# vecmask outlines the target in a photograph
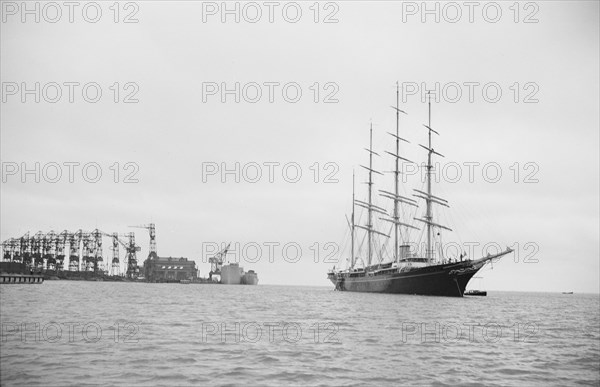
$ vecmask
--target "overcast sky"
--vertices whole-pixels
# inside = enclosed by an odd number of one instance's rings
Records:
[[[238,3],[237,24],[235,2],[227,2],[232,14],[223,13],[221,2],[155,1],[121,3],[117,9],[112,2],[80,3],[72,9],[39,3],[39,14],[24,12],[20,3],[2,1],[1,39],[1,240],[22,236],[25,232],[75,230],[131,231],[130,225],[156,222],[158,255],[195,258],[203,276],[209,271],[207,250],[217,244],[232,242],[244,267],[258,271],[261,284],[328,285],[325,271],[335,264],[323,261],[331,251],[344,267],[348,249],[347,217],[351,213],[352,173],[356,170],[356,199],[366,200],[365,171],[358,166],[368,164],[369,124],[373,122],[374,167],[384,172],[393,169],[393,159],[385,154],[396,146],[387,131],[395,131],[395,83],[401,85],[401,135],[412,142],[401,147],[406,158],[423,163],[426,154],[417,144],[426,144],[427,106],[423,97],[424,89],[438,89],[432,108],[432,125],[441,135],[433,137],[441,177],[432,190],[449,201],[451,208],[436,212],[440,222],[455,230],[442,236],[444,243],[476,244],[473,255],[482,255],[482,245],[513,246],[517,252],[481,272],[486,288],[500,290],[599,292],[599,6],[597,1],[567,1],[478,3],[475,7],[443,3],[428,3],[432,13],[424,13],[420,2],[281,2],[273,5]],[[408,169],[402,193],[423,187],[420,174]],[[136,229],[141,261],[148,255],[148,234]],[[392,190],[392,175],[376,176],[377,189]],[[385,199],[377,196],[376,204],[391,209]],[[257,256],[255,245],[262,246],[258,262],[247,262]],[[302,256],[295,262],[295,246],[301,246]],[[75,173],[69,182],[69,164]],[[23,166],[34,171],[23,175]],[[55,177],[58,164],[63,175]]]

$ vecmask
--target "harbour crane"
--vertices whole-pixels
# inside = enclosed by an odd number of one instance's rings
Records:
[[[94,241],[92,237],[91,233],[82,232],[82,258],[81,271],[92,271],[94,266],[93,262],[94,250],[95,250],[94,245]]]
[[[82,230],[80,229],[73,233],[68,233],[67,237],[69,244],[69,271],[80,271],[80,244],[82,240],[83,234]]]
[[[116,231],[112,235],[110,234],[104,233],[104,235],[109,236],[112,238],[112,256],[113,256],[111,264],[112,269],[111,272],[112,275],[118,275],[120,272],[119,248],[119,235]]]
[[[38,231],[31,239],[32,247],[32,255],[34,263],[34,267],[37,269],[43,269],[43,243],[44,235],[42,231]]]
[[[31,266],[32,256],[32,247],[31,240],[29,232],[28,232],[20,238],[21,244],[22,263],[23,263],[28,266]]]
[[[125,248],[127,265],[126,274],[128,278],[136,278],[139,274],[136,254],[142,249],[136,245],[134,232],[122,234],[115,233],[109,234],[97,229],[91,232],[85,232],[80,229],[74,232],[66,230],[60,232],[50,231],[46,233],[40,231],[32,235],[28,232],[19,238],[10,238],[1,242],[2,251],[1,260],[13,262],[21,262],[28,267],[37,270],[64,270],[64,262],[67,255],[67,243],[69,247],[68,255],[69,259],[69,271],[92,271],[96,273],[103,270],[103,237],[108,236],[112,238],[112,271],[115,275],[120,273],[119,244]],[[142,226],[150,231],[152,253],[156,255],[155,233],[154,224]]]
[[[209,280],[212,280],[212,276],[215,275],[221,275],[221,268],[222,266],[227,253],[230,246],[230,244],[228,244],[225,248],[213,256],[214,257],[209,258],[209,262],[211,265],[211,270],[209,273]]]
[[[139,268],[138,268],[136,252],[141,251],[140,247],[136,245],[134,232],[127,233],[128,239],[127,245],[120,240],[119,239],[119,243],[123,244],[126,250],[127,258],[127,273],[126,271],[127,278],[134,278],[138,276],[139,272]]]
[[[14,238],[10,238],[2,242],[2,246],[4,254],[3,255],[3,261],[12,261],[13,259],[16,247],[16,241]]]
[[[93,253],[92,257],[93,269],[94,273],[97,273],[99,269],[103,270],[102,266],[103,260],[103,254],[102,237],[104,233],[98,229],[95,229],[91,234],[93,241]]]
[[[21,262],[29,266],[31,265],[31,240],[29,236],[29,232],[28,232],[18,239],[19,246],[18,250],[13,257],[13,261]]]
[[[154,222],[146,225],[130,226],[128,227],[137,228],[142,228],[147,229],[149,230],[150,240],[150,245],[149,254],[148,258],[157,258],[156,237],[155,226]]]
[[[56,235],[55,242],[56,245],[55,250],[55,254],[56,270],[63,270],[64,266],[65,254],[65,249],[68,235],[68,231],[65,230],[60,233]]]
[[[115,232],[111,234],[104,232],[101,234],[112,238],[112,251],[113,255],[112,262],[112,274],[115,275],[120,272],[119,245],[121,245],[126,249],[127,267],[126,274],[128,278],[134,278],[138,274],[136,252],[141,250],[141,248],[135,244],[135,235],[133,232],[122,234]],[[124,241],[119,237],[128,237],[128,242]]]
[[[19,238],[10,238],[2,242],[3,253],[3,260],[6,261],[21,262],[30,265],[31,263],[31,239],[28,232]]]

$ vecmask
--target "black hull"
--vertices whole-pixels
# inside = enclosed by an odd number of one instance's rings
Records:
[[[470,279],[489,261],[509,253],[510,250],[500,254],[480,259],[424,267],[404,272],[379,272],[366,273],[330,272],[328,277],[339,291],[385,293],[438,296],[457,297],[463,297],[467,285]]]

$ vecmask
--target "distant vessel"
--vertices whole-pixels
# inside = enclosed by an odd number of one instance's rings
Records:
[[[245,273],[243,267],[240,267],[238,263],[230,263],[232,264],[225,265],[221,267],[221,284],[233,284],[254,285],[258,285],[258,278],[257,273],[251,270]]]
[[[464,295],[471,296],[487,296],[487,291],[483,290],[471,289],[465,291]],[[478,279],[479,281],[479,286],[477,287],[481,287],[482,277],[471,277],[474,279]]]
[[[491,255],[474,260],[466,259],[466,254],[453,259],[435,258],[433,243],[435,228],[440,239],[442,230],[452,231],[451,229],[433,221],[432,204],[449,207],[448,201],[432,194],[432,156],[443,156],[432,148],[432,134],[440,134],[431,126],[431,101],[429,97],[428,109],[429,121],[425,127],[428,131],[428,146],[419,145],[427,151],[426,180],[426,191],[414,189],[414,197],[425,200],[426,210],[422,218],[412,218],[426,225],[426,247],[423,256],[409,251],[410,245],[406,244],[399,245],[401,234],[400,228],[421,230],[400,218],[400,214],[405,212],[407,206],[419,207],[415,199],[399,195],[399,161],[414,163],[401,156],[399,146],[400,141],[409,142],[399,136],[399,113],[407,114],[399,108],[399,89],[397,85],[395,110],[396,114],[396,134],[389,133],[395,140],[396,147],[395,152],[385,152],[395,158],[394,182],[395,192],[379,190],[380,196],[393,201],[393,214],[389,215],[386,209],[373,204],[373,174],[383,174],[373,169],[372,160],[374,155],[380,156],[372,150],[372,124],[370,130],[370,147],[366,149],[369,154],[369,166],[360,166],[368,171],[368,201],[355,200],[353,191],[352,217],[350,222],[351,234],[351,254],[348,268],[344,270],[331,269],[328,273],[328,278],[335,285],[335,289],[341,291],[390,293],[462,297],[465,293],[465,289],[471,277],[488,262],[512,252],[510,248],[497,254]],[[373,263],[374,243],[374,234],[390,239],[389,235],[374,229],[373,213],[384,215],[379,219],[392,223],[394,229],[392,262],[384,262],[379,251],[379,263]],[[355,254],[355,231],[356,227],[367,232],[367,254],[364,260]],[[368,214],[367,225],[355,225],[354,209],[356,205],[366,209]],[[362,267],[357,267],[358,260],[362,262]]]
[[[248,270],[250,271],[246,272],[242,278],[242,283],[248,285],[257,285],[258,283],[258,277],[255,271],[253,270]]]
[[[233,264],[226,265],[221,267],[221,283],[226,284],[241,284],[243,275],[243,268],[240,267],[238,263],[231,263]]]
[[[562,294],[565,294],[570,295],[568,294],[573,294],[573,292],[562,292]]]
[[[211,270],[209,274],[209,280],[212,281],[213,277],[218,278],[220,283],[225,284],[233,284],[237,285],[241,284],[248,285],[258,285],[258,278],[257,273],[252,270],[250,270],[246,273],[238,263],[232,263],[223,265],[224,261],[230,245],[228,243],[227,247],[209,259],[211,266]]]
[[[467,290],[469,291],[465,291],[464,295],[471,296],[487,296],[487,291],[475,290]]]

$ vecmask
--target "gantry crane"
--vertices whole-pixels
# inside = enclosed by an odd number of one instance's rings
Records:
[[[111,275],[118,275],[120,271],[119,248],[119,234],[115,232],[111,234],[102,231],[102,235],[112,238],[112,245],[111,249],[112,253],[111,270]]]
[[[103,257],[103,253],[102,240],[103,232],[97,229],[95,229],[91,234],[93,247],[92,248],[92,260],[93,270],[96,274],[100,269],[102,270]]]
[[[119,275],[120,273],[119,247],[119,237],[118,239],[119,234],[115,232],[110,236],[112,239],[112,256],[113,256],[111,264],[111,274],[114,275]]]
[[[30,267],[32,262],[32,245],[30,235],[28,231],[25,235],[20,238],[22,261],[26,266]]]
[[[146,225],[130,226],[128,227],[139,228],[144,228],[149,230],[150,240],[150,246],[148,258],[150,259],[155,258],[157,258],[156,237],[155,226],[154,222]]]
[[[127,266],[126,274],[128,278],[132,278],[136,277],[139,270],[137,267],[137,261],[136,252],[141,250],[140,247],[135,245],[135,234],[132,232],[125,234],[114,233],[110,234],[103,232],[101,234],[112,238],[112,250],[113,254],[112,263],[112,267],[113,275],[119,274],[120,269],[119,248],[119,244],[123,246],[126,250]],[[118,237],[128,237],[127,243]]]
[[[19,238],[11,238],[2,242],[3,254],[3,260],[5,261],[22,262],[28,265],[32,264],[31,263],[31,240],[29,236],[29,232],[28,232]]]
[[[126,276],[134,279],[139,273],[136,254],[142,249],[135,244],[135,234],[131,232],[124,234],[113,233],[107,234],[98,229],[91,232],[85,232],[80,229],[75,232],[63,231],[59,233],[52,231],[45,234],[41,230],[30,237],[29,232],[19,238],[9,238],[1,243],[3,251],[2,258],[6,261],[21,262],[29,267],[39,270],[47,269],[54,270],[63,270],[67,243],[69,244],[69,271],[92,271],[97,272],[102,269],[103,255],[102,237],[106,235],[113,239],[112,248],[113,255],[112,266],[113,274],[118,274],[120,265],[119,254],[119,244],[125,248],[127,263]],[[155,234],[154,223],[144,226],[139,226],[150,230],[151,242],[151,252],[156,254]]]
[[[68,232],[69,231],[65,230],[60,233],[56,235],[55,242],[56,246],[55,250],[55,254],[56,270],[64,270],[65,250],[67,240]]]
[[[3,254],[3,261],[12,261],[13,259],[14,254],[16,245],[15,239],[14,238],[10,238],[2,242]]]
[[[91,233],[82,232],[82,256],[81,271],[93,271],[94,266],[93,262],[94,250],[95,250],[93,237],[92,237]]]
[[[44,235],[40,230],[31,238],[32,248],[32,255],[34,267],[37,269],[43,269],[43,243]]]
[[[42,257],[46,264],[46,268],[54,270],[56,269],[56,261],[55,257],[56,253],[56,233],[52,230],[44,235],[42,243],[43,245],[43,253]]]
[[[126,249],[127,259],[127,274],[126,272],[128,278],[136,278],[139,274],[139,270],[137,262],[137,257],[136,253],[142,249],[136,245],[135,238],[135,232],[131,232],[126,235],[128,235],[128,241],[127,245],[124,245]],[[121,240],[118,241],[123,244]]]
[[[19,248],[19,252],[13,257],[13,261],[21,262],[29,266],[31,265],[31,241],[29,236],[29,232],[28,232],[18,239]]]
[[[73,233],[68,233],[67,237],[69,245],[69,271],[80,271],[80,245],[83,235],[82,229],[81,229]]]
[[[36,268],[41,269],[45,268],[50,269],[62,270],[65,256],[65,245],[68,233],[66,230],[57,235],[53,230],[44,235],[41,231],[30,238],[29,232],[18,238],[12,238],[3,242],[4,254],[4,260],[22,263],[29,267],[32,265],[32,258]]]

